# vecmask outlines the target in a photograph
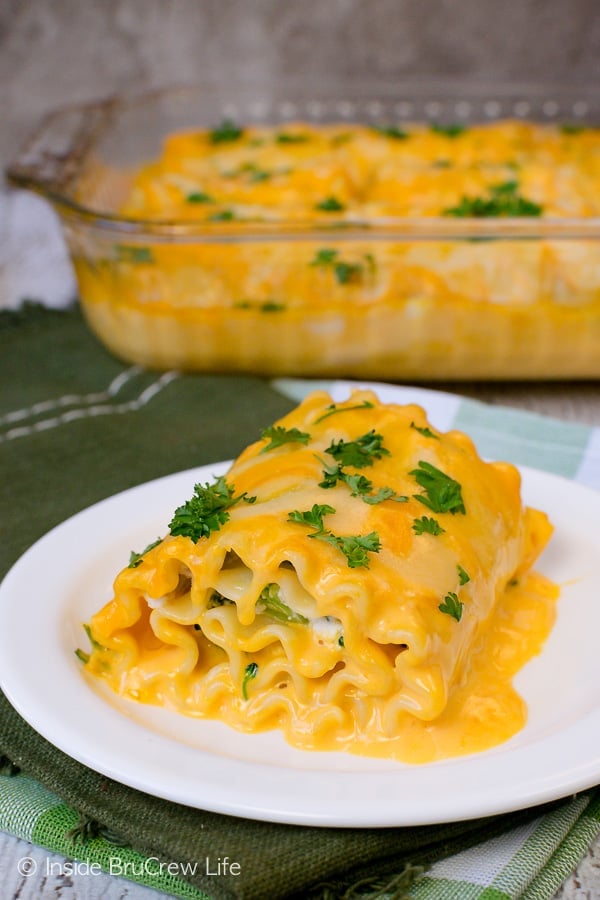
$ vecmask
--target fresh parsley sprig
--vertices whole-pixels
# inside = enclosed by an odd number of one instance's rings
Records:
[[[228,510],[241,501],[251,503],[255,501],[256,497],[248,497],[245,492],[236,496],[234,492],[234,486],[227,484],[224,476],[219,476],[212,485],[208,483],[204,485],[199,483],[194,486],[194,494],[187,502],[177,508],[169,525],[171,535],[189,537],[195,542],[217,530],[229,520],[230,516]]]
[[[437,607],[440,611],[453,617],[458,623],[461,619],[464,605],[455,592],[448,592],[444,598],[443,602]]]
[[[444,216],[481,218],[488,217],[539,217],[543,211],[542,206],[524,197],[518,193],[518,182],[513,180],[490,186],[488,190],[488,196],[474,197],[463,196],[456,206],[447,208],[442,211]]]
[[[146,546],[143,551],[139,552],[131,551],[129,559],[128,568],[137,568],[141,563],[145,554],[155,547],[162,543],[162,538],[158,537],[157,539]]]
[[[325,451],[343,466],[347,464],[356,468],[361,468],[373,465],[375,460],[391,454],[383,445],[383,436],[372,429],[370,431],[353,441],[333,440]]]
[[[416,425],[414,421],[411,420],[410,427],[418,432],[425,437],[433,439],[439,440],[439,436],[434,433],[429,427],[421,427]]]
[[[279,447],[287,443],[300,443],[305,445],[311,440],[311,435],[296,428],[288,429],[282,426],[271,426],[261,431],[261,439],[270,441],[261,449],[260,453],[264,453]]]
[[[345,205],[338,198],[333,195],[331,195],[314,205],[316,210],[326,212],[340,212],[346,209]]]
[[[327,542],[338,548],[346,556],[349,568],[369,567],[369,560],[367,554],[371,552],[379,552],[381,545],[379,537],[376,532],[371,532],[366,535],[349,536],[342,536],[336,535],[330,532],[308,535]]]
[[[321,533],[325,531],[323,520],[323,516],[335,513],[335,509],[329,505],[325,504],[313,504],[311,510],[302,512],[297,510],[291,511],[288,516],[288,521],[312,527],[318,532]]]
[[[364,262],[349,262],[339,259],[339,250],[332,248],[321,248],[316,254],[310,265],[325,268],[330,267],[334,273],[336,279],[339,284],[343,285],[351,283],[354,284],[362,282],[367,271],[373,273],[376,269],[376,264],[373,255],[369,253],[364,255]]]
[[[471,580],[469,575],[461,565],[459,564],[457,567],[459,579],[459,582],[461,586],[466,584]]]
[[[426,461],[420,460],[417,468],[408,473],[413,476],[419,485],[424,488],[425,494],[414,495],[417,500],[434,512],[455,514],[459,513],[466,514],[466,509],[463,502],[461,485],[456,481],[436,467]]]
[[[373,130],[381,136],[397,140],[405,140],[410,136],[408,132],[395,125],[380,125],[378,126],[374,126]]]
[[[421,535],[426,533],[435,536],[445,533],[445,529],[441,527],[438,521],[432,517],[423,516],[421,518],[414,520],[412,527],[416,535]]]
[[[257,611],[262,612],[274,619],[287,624],[300,624],[304,625],[308,624],[309,619],[300,613],[293,610],[281,599],[279,586],[275,583],[270,583],[263,588],[258,598]]]
[[[209,133],[210,141],[215,144],[219,143],[223,143],[236,141],[242,137],[244,131],[235,122],[230,119],[224,119],[218,127],[214,129]]]
[[[368,400],[366,400],[361,403],[347,406],[340,406],[334,403],[327,406],[324,413],[322,414],[315,420],[314,424],[318,424],[329,417],[335,414],[354,410],[374,408],[374,403]]]
[[[336,535],[329,529],[325,527],[323,520],[324,515],[335,513],[335,509],[329,505],[321,504],[314,504],[311,510],[305,511],[295,510],[289,513],[288,520],[297,524],[307,525],[315,530],[307,537],[325,541],[340,550],[346,557],[350,568],[364,567],[368,569],[369,561],[367,553],[379,551],[381,547],[379,536],[375,531],[365,535]]]
[[[257,662],[251,662],[245,667],[242,683],[242,696],[244,700],[248,700],[248,683],[256,677],[259,669]]]
[[[435,123],[431,126],[431,130],[435,133],[450,138],[455,138],[465,133],[466,129],[466,126],[461,124],[456,123],[444,125]]]
[[[351,489],[351,496],[358,497],[366,503],[372,505],[391,499],[397,502],[407,502],[409,497],[396,494],[392,488],[388,487],[379,488],[374,494],[372,481],[361,474],[353,474],[346,472],[342,465],[338,463],[330,466],[317,457],[323,465],[323,479],[318,486],[325,489],[333,488],[340,482],[344,483]]]

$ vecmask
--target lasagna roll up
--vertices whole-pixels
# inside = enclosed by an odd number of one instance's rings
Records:
[[[520,630],[537,635],[537,644],[528,643],[519,662],[536,652],[551,623],[550,605],[537,602],[545,591],[526,574],[552,533],[545,514],[522,506],[519,473],[511,464],[483,462],[465,433],[435,431],[419,406],[383,405],[372,391],[355,391],[348,400],[337,404],[324,392],[315,392],[240,455],[223,477],[195,486],[193,496],[175,510],[167,535],[133,558],[115,580],[113,599],[89,622],[92,652],[83,655],[87,671],[102,678],[120,695],[202,717],[217,718],[248,732],[281,727],[291,744],[306,749],[334,749],[420,760],[469,751],[504,738],[523,723],[523,711],[508,685],[515,666],[484,673],[477,660],[504,659],[507,653],[490,650],[490,636],[514,627],[508,611],[518,582],[527,589],[524,604],[532,616]],[[487,720],[488,738],[469,738],[469,721]],[[497,706],[495,718],[503,722],[501,734],[490,730],[490,697]],[[453,727],[451,711],[461,733],[449,744],[439,737]],[[459,709],[453,696],[464,698]]]

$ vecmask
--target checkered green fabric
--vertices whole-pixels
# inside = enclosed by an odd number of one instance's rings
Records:
[[[516,900],[549,900],[600,832],[600,791],[591,790],[544,807],[481,820],[419,828],[323,829],[255,822],[190,809],[136,792],[78,764],[36,735],[0,694],[0,752],[7,774],[15,763],[22,773],[0,776],[0,829],[71,858],[85,860],[176,897],[254,900],[343,896],[350,888],[353,897],[409,897],[418,900]],[[265,426],[289,410],[316,383],[293,380],[266,381],[250,377],[156,374],[120,363],[101,348],[85,328],[78,311],[54,312],[34,308],[0,317],[0,575],[34,541],[52,527],[100,498],[168,473],[234,456]],[[437,428],[461,427],[471,434],[483,454],[546,469],[600,488],[600,431],[501,408],[490,407],[448,394],[382,384],[381,398],[423,403]],[[207,877],[204,860],[225,855],[241,862],[241,876]],[[348,395],[349,382],[326,383],[336,400]]]

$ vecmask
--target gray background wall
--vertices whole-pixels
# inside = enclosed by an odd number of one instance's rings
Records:
[[[0,0],[0,163],[5,163],[45,111],[58,106],[123,90],[137,92],[150,87],[215,78],[250,79],[268,82],[286,75],[317,79],[384,77],[391,80],[409,77],[452,77],[524,82],[547,80],[580,85],[598,81],[600,74],[600,5],[597,0],[327,0],[23,0]]]

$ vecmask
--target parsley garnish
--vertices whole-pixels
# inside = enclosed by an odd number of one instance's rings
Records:
[[[230,516],[228,510],[240,501],[251,503],[257,498],[249,498],[245,493],[234,497],[234,486],[227,484],[225,477],[221,476],[212,484],[195,484],[192,498],[176,509],[172,520],[169,525],[170,533],[175,536],[182,536],[189,537],[195,542],[204,537],[208,537],[212,531],[216,531],[229,520]]]
[[[416,535],[420,535],[427,533],[436,536],[445,533],[445,529],[440,526],[437,520],[431,517],[424,516],[414,521],[412,527]]]
[[[86,623],[83,628],[87,636],[92,648],[92,651],[105,649],[93,636],[90,625]],[[87,653],[79,648],[74,651],[77,658],[84,664],[88,664],[91,654]]]
[[[302,512],[295,510],[290,512],[288,516],[288,520],[297,524],[302,524],[307,525],[316,529],[318,533],[323,533],[325,530],[322,516],[335,513],[335,509],[327,504],[314,504],[311,510]]]
[[[465,508],[459,483],[431,464],[421,460],[418,464],[418,468],[408,473],[414,476],[418,484],[425,490],[425,494],[415,495],[417,500],[435,512],[440,513],[449,512],[453,514],[459,513],[466,514]]]
[[[460,585],[464,585],[470,581],[470,577],[463,567],[459,564],[457,567]]]
[[[194,192],[187,195],[186,200],[191,203],[198,203],[202,204],[214,202],[212,197],[208,194],[204,192]]]
[[[285,603],[281,600],[279,586],[273,582],[264,587],[259,596],[258,601],[264,608],[264,613],[269,616],[277,620],[285,623],[300,624],[306,625],[310,621],[303,615],[294,611]]]
[[[335,196],[331,195],[315,205],[315,209],[326,212],[337,212],[345,210],[345,205],[338,200]]]
[[[415,424],[413,420],[412,422],[411,420],[410,427],[417,431],[422,435],[426,437],[439,440],[439,436],[437,435],[427,427],[420,427]]]
[[[339,250],[331,248],[323,248],[316,252],[315,258],[310,263],[311,266],[331,267],[339,284],[357,283],[363,279],[365,271],[365,264],[361,262],[347,262],[339,259]],[[364,259],[370,271],[374,272],[376,268],[376,264],[372,254],[365,254]]]
[[[336,535],[324,526],[323,515],[335,513],[335,509],[329,505],[314,504],[311,510],[302,512],[297,510],[290,512],[288,516],[288,521],[309,526],[315,529],[308,537],[322,540],[333,545],[346,556],[349,568],[363,567],[368,568],[368,552],[379,552],[381,546],[378,534],[373,532],[363,536],[356,536],[350,535],[344,536]]]
[[[247,665],[244,671],[244,675],[242,683],[242,695],[244,700],[248,700],[248,693],[247,691],[248,683],[255,678],[258,672],[258,665],[256,662],[252,662]]]
[[[585,130],[585,126],[581,125],[565,123],[560,126],[561,132],[566,135],[576,135],[580,133]]]
[[[471,197],[463,196],[457,206],[444,209],[441,214],[448,216],[461,217],[519,217],[540,216],[542,212],[542,206],[518,194],[518,183],[513,180],[493,186],[490,186],[488,195],[483,197]]]
[[[326,407],[326,411],[315,420],[315,424],[319,423],[330,416],[342,412],[361,409],[370,409],[374,407],[374,404],[370,401],[366,400],[359,404],[348,406],[337,406],[334,402]]]
[[[403,140],[409,138],[409,133],[395,125],[390,125],[386,126],[374,126],[374,131],[384,137],[391,138],[397,140]]]
[[[367,554],[370,552],[379,552],[381,545],[379,537],[375,531],[363,536],[339,536],[329,532],[311,534],[309,537],[314,537],[332,544],[338,548],[346,557],[350,568],[362,567],[369,568],[369,562]]]
[[[375,459],[390,455],[389,451],[383,447],[383,437],[372,429],[354,441],[347,442],[342,439],[332,442],[325,452],[332,456],[342,465],[349,465],[359,468],[373,465]]]
[[[275,300],[256,301],[246,300],[242,300],[234,303],[234,308],[251,310],[269,313],[282,311],[286,308],[285,304]]]
[[[463,603],[458,598],[457,594],[453,592],[450,592],[444,597],[444,601],[438,607],[439,610],[453,617],[458,623],[462,617]]]
[[[216,590],[213,590],[208,600],[207,609],[211,609],[219,607],[226,605],[234,605],[234,601],[226,597]]]
[[[128,566],[128,568],[137,568],[141,563],[145,554],[155,547],[162,543],[162,538],[158,537],[155,541],[149,544],[139,553],[131,550]]]
[[[309,140],[309,136],[307,134],[286,132],[279,132],[275,139],[277,143],[284,144],[292,144],[303,143]]]
[[[326,489],[333,488],[340,481],[348,485],[352,496],[358,497],[371,506],[392,498],[395,502],[407,502],[409,498],[395,493],[391,487],[382,487],[372,494],[373,486],[372,482],[363,475],[347,473],[339,463],[331,467],[324,464],[323,479],[318,486]]]
[[[431,130],[436,133],[451,138],[455,138],[461,135],[466,131],[466,126],[457,123],[448,125],[434,124],[431,126]]]
[[[236,125],[231,119],[224,119],[220,126],[210,132],[210,139],[212,143],[220,143],[236,141],[243,135],[243,130]]]
[[[269,443],[261,449],[260,453],[265,453],[282,445],[288,443],[300,443],[306,445],[312,436],[308,432],[303,432],[296,428],[287,429],[282,426],[271,426],[261,432],[261,439],[265,440],[269,440]]]
[[[234,212],[230,209],[226,209],[216,212],[209,217],[209,221],[215,222],[219,222],[232,221],[236,218]]]
[[[146,246],[139,246],[116,244],[117,261],[137,264],[150,263],[154,263],[155,259],[151,248]]]

